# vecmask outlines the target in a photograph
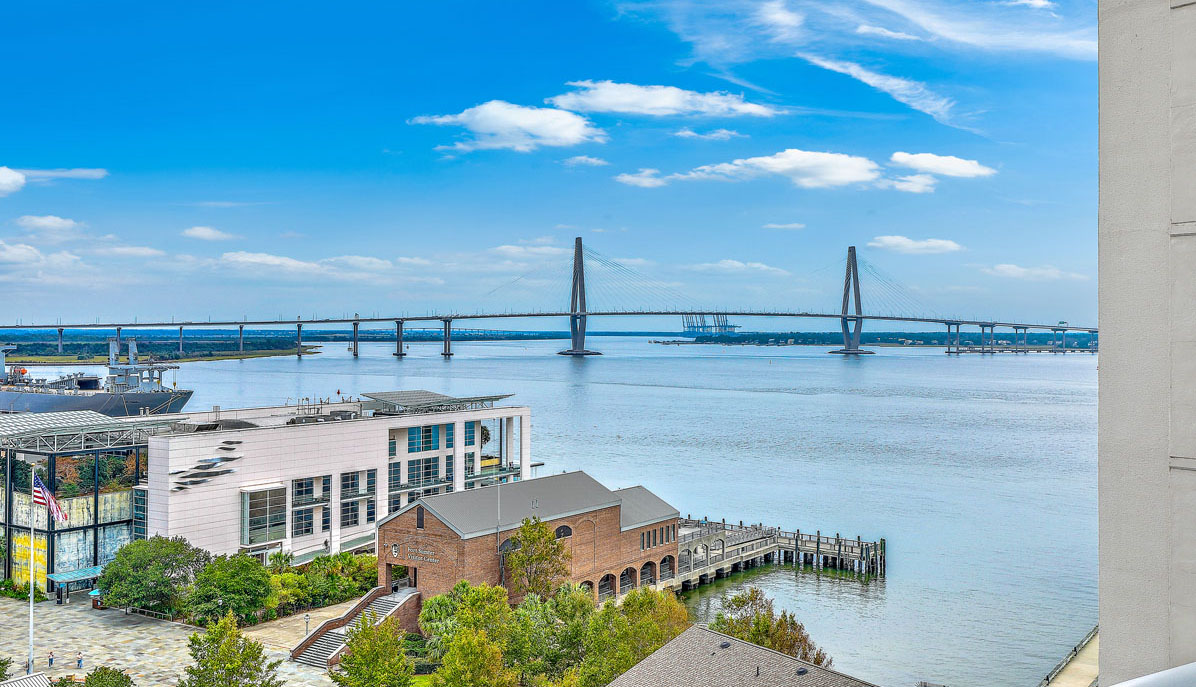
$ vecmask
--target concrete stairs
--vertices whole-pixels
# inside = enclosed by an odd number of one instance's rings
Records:
[[[379,624],[416,591],[412,589],[405,589],[398,592],[376,598],[360,611],[352,610],[341,617],[342,623],[338,623],[339,627],[328,629],[318,635],[315,640],[302,651],[292,658],[297,662],[327,670],[331,660],[344,650],[348,630],[358,622],[359,616],[363,613],[374,613]],[[316,633],[321,632],[318,627]]]

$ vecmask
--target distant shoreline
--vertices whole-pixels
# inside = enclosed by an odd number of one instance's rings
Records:
[[[154,360],[150,357],[144,357],[142,361],[167,364],[194,362],[236,360],[271,357],[292,356],[297,355],[296,349],[269,349],[252,351],[218,351],[207,355],[191,356],[176,359]],[[48,366],[102,366],[107,364],[108,360],[107,356],[93,356],[86,360],[80,360],[75,356],[62,356],[49,355],[45,356],[8,356],[6,363],[33,367]],[[320,353],[320,345],[304,344],[303,355],[316,355]]]

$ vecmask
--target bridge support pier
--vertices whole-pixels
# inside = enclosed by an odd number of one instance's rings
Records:
[[[403,320],[395,320],[396,330],[396,350],[392,355],[396,357],[401,358],[405,356],[403,349]]]
[[[452,356],[453,354],[451,350],[451,319],[443,319],[443,346],[442,355],[446,360]]]
[[[855,246],[849,246],[848,251],[846,270],[843,295],[841,324],[843,337],[843,348],[830,352],[835,354],[850,355],[872,354],[874,351],[859,349],[863,320],[858,268]],[[849,307],[852,303],[852,295],[854,291],[854,316],[849,316]]]
[[[57,353],[61,355],[64,351],[63,344],[63,334],[64,330],[61,326],[57,330]]]
[[[949,323],[947,325],[946,353],[949,355],[957,355],[961,354],[960,327],[959,323]]]
[[[354,321],[352,324],[352,355],[354,358],[358,357],[359,351],[359,328],[360,322]]]
[[[1089,330],[1090,337],[1089,350],[1093,353],[1097,353],[1099,349],[1098,334],[1098,330]]]
[[[570,323],[571,344],[569,349],[557,352],[561,355],[578,356],[602,355],[599,351],[586,350],[585,343],[587,310],[584,274],[584,251],[581,237],[576,237],[573,264],[573,273],[570,303]]]
[[[1027,329],[1024,327],[1014,327],[1014,345],[1015,353],[1020,353],[1024,354],[1028,353],[1028,342]]]
[[[297,356],[300,357],[303,355],[302,342],[302,324],[297,322],[297,335],[296,339],[297,351]]]
[[[244,349],[243,343],[244,339],[244,324],[240,324],[238,327],[238,351],[243,353]]]
[[[179,330],[178,343],[178,353],[181,357],[183,354],[183,333],[184,329],[183,326],[180,326],[178,332]]]
[[[116,336],[115,338],[118,351],[122,342],[122,327],[118,326],[116,328]]]

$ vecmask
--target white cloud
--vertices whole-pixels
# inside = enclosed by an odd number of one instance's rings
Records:
[[[493,252],[508,258],[520,259],[549,256],[557,256],[570,254],[573,249],[538,243],[534,245],[501,245],[492,249]]]
[[[200,201],[186,204],[195,207],[218,208],[228,208],[245,207],[270,204],[262,201],[228,201],[212,200],[210,201]]]
[[[24,215],[15,220],[18,225],[27,230],[27,240],[42,243],[61,243],[82,238],[83,223],[74,220],[53,215],[38,216],[30,215]]]
[[[417,257],[398,257],[395,262],[400,265],[415,266],[429,266],[433,264],[431,260]]]
[[[578,155],[566,159],[561,162],[568,166],[605,166],[611,163],[601,158],[585,155]]]
[[[271,254],[240,251],[222,253],[220,259],[221,263],[234,267],[247,268],[269,268],[294,273],[306,273],[315,274],[324,270],[318,263],[298,260],[293,258]]]
[[[870,247],[906,254],[940,254],[962,251],[964,247],[952,240],[930,238],[918,240],[898,235],[885,235],[876,237],[866,245]]]
[[[182,231],[180,235],[190,238],[207,241],[221,241],[230,240],[238,238],[236,235],[213,228],[209,226],[194,226]]]
[[[755,21],[771,36],[772,40],[780,42],[794,40],[800,36],[800,31],[805,19],[804,15],[789,9],[785,0],[769,0],[760,4],[754,14]]]
[[[800,53],[800,57],[817,66],[849,76],[869,86],[887,94],[896,100],[914,109],[929,115],[941,123],[950,124],[951,112],[955,104],[954,100],[936,93],[925,84],[904,78],[891,76],[875,72],[855,63],[831,59],[807,53]]]
[[[664,178],[660,177],[660,170],[652,168],[641,168],[635,173],[623,173],[614,177],[615,180],[623,184],[645,188],[651,188],[663,186],[668,183]]]
[[[54,169],[15,169],[31,181],[43,181],[55,179],[88,179],[93,180],[105,178],[108,174],[108,170],[101,168],[58,168]]]
[[[606,132],[594,126],[583,116],[559,109],[521,106],[499,100],[493,100],[452,115],[422,116],[413,118],[411,123],[461,126],[472,134],[472,139],[457,142],[450,146],[439,146],[438,149],[449,149],[467,152],[476,150],[501,149],[529,152],[540,147],[566,147],[588,142],[603,142],[607,140]]]
[[[613,262],[629,267],[648,267],[656,264],[655,261],[643,258],[615,258]]]
[[[26,265],[39,263],[43,260],[43,256],[39,250],[32,246],[26,244],[16,243],[10,243],[0,240],[0,263],[4,263]]]
[[[917,170],[921,172],[956,177],[980,177],[992,175],[996,173],[995,169],[985,166],[974,160],[965,159],[949,155],[945,156],[928,153],[922,153],[912,154],[898,151],[892,154],[890,159],[893,164]]]
[[[908,22],[941,39],[973,47],[985,49],[1049,53],[1076,59],[1096,59],[1096,32],[1091,28],[1062,33],[1049,30],[1039,30],[1038,25],[995,14],[980,16],[971,3],[958,3],[947,1],[932,2],[908,0],[863,0],[868,3],[900,16]]]
[[[325,259],[322,263],[338,266],[343,266],[350,269],[366,271],[380,271],[387,270],[393,267],[393,264],[388,260],[367,256],[361,256],[347,255]]]
[[[747,262],[731,259],[723,259],[713,263],[703,263],[690,266],[688,268],[696,271],[735,274],[750,273],[754,272],[777,276],[786,276],[790,273],[785,270],[759,262]]]
[[[1052,266],[1024,267],[1013,264],[998,264],[991,267],[983,267],[981,271],[994,276],[1032,281],[1084,280],[1089,277],[1078,273],[1064,271]]]
[[[674,136],[685,138],[723,141],[738,137],[744,137],[744,135],[736,131],[723,128],[716,129],[703,133],[699,133],[687,127],[674,132]]]
[[[144,258],[165,256],[165,252],[151,247],[127,245],[117,245],[115,246],[106,246],[98,248],[94,251],[96,254],[103,255],[121,257],[140,257]]]
[[[700,166],[686,173],[670,175],[669,179],[710,179],[732,181],[752,178],[772,174],[788,177],[795,185],[804,188],[828,188],[872,181],[879,177],[879,165],[867,158],[838,153],[805,151],[798,149],[788,149],[772,155],[734,160],[728,163]]]
[[[785,230],[799,230],[803,229],[807,226],[802,223],[767,223],[761,226],[766,229]]]
[[[0,166],[0,197],[6,196],[19,190],[24,187],[26,180],[25,175],[17,171],[4,166]]]
[[[875,36],[895,40],[914,41],[923,40],[918,36],[907,33],[890,30],[883,27],[861,24],[856,28],[855,33],[863,35]]]
[[[724,116],[772,116],[781,112],[773,107],[746,102],[743,96],[724,92],[701,93],[670,86],[652,85],[646,86],[608,81],[583,80],[567,83],[579,90],[549,98],[545,101],[562,109],[583,112],[619,113],[658,116],[681,115]]]
[[[1035,9],[1053,9],[1056,3],[1051,0],[1006,0],[1006,4],[1017,6],[1023,6]]]
[[[883,188],[888,188],[900,191],[914,193],[930,193],[934,191],[938,180],[934,176],[927,174],[913,174],[915,175],[902,176],[890,179],[883,179],[878,182],[878,187]]]

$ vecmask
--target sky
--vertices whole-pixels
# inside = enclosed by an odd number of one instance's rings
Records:
[[[567,307],[574,236],[586,244],[591,310],[665,306],[833,311],[839,306],[846,246],[855,245],[863,262],[865,312],[1096,324],[1096,0],[634,0],[625,2],[281,3],[8,3],[0,12],[0,40],[13,58],[0,84],[0,279],[7,323],[233,319],[560,309]]]

